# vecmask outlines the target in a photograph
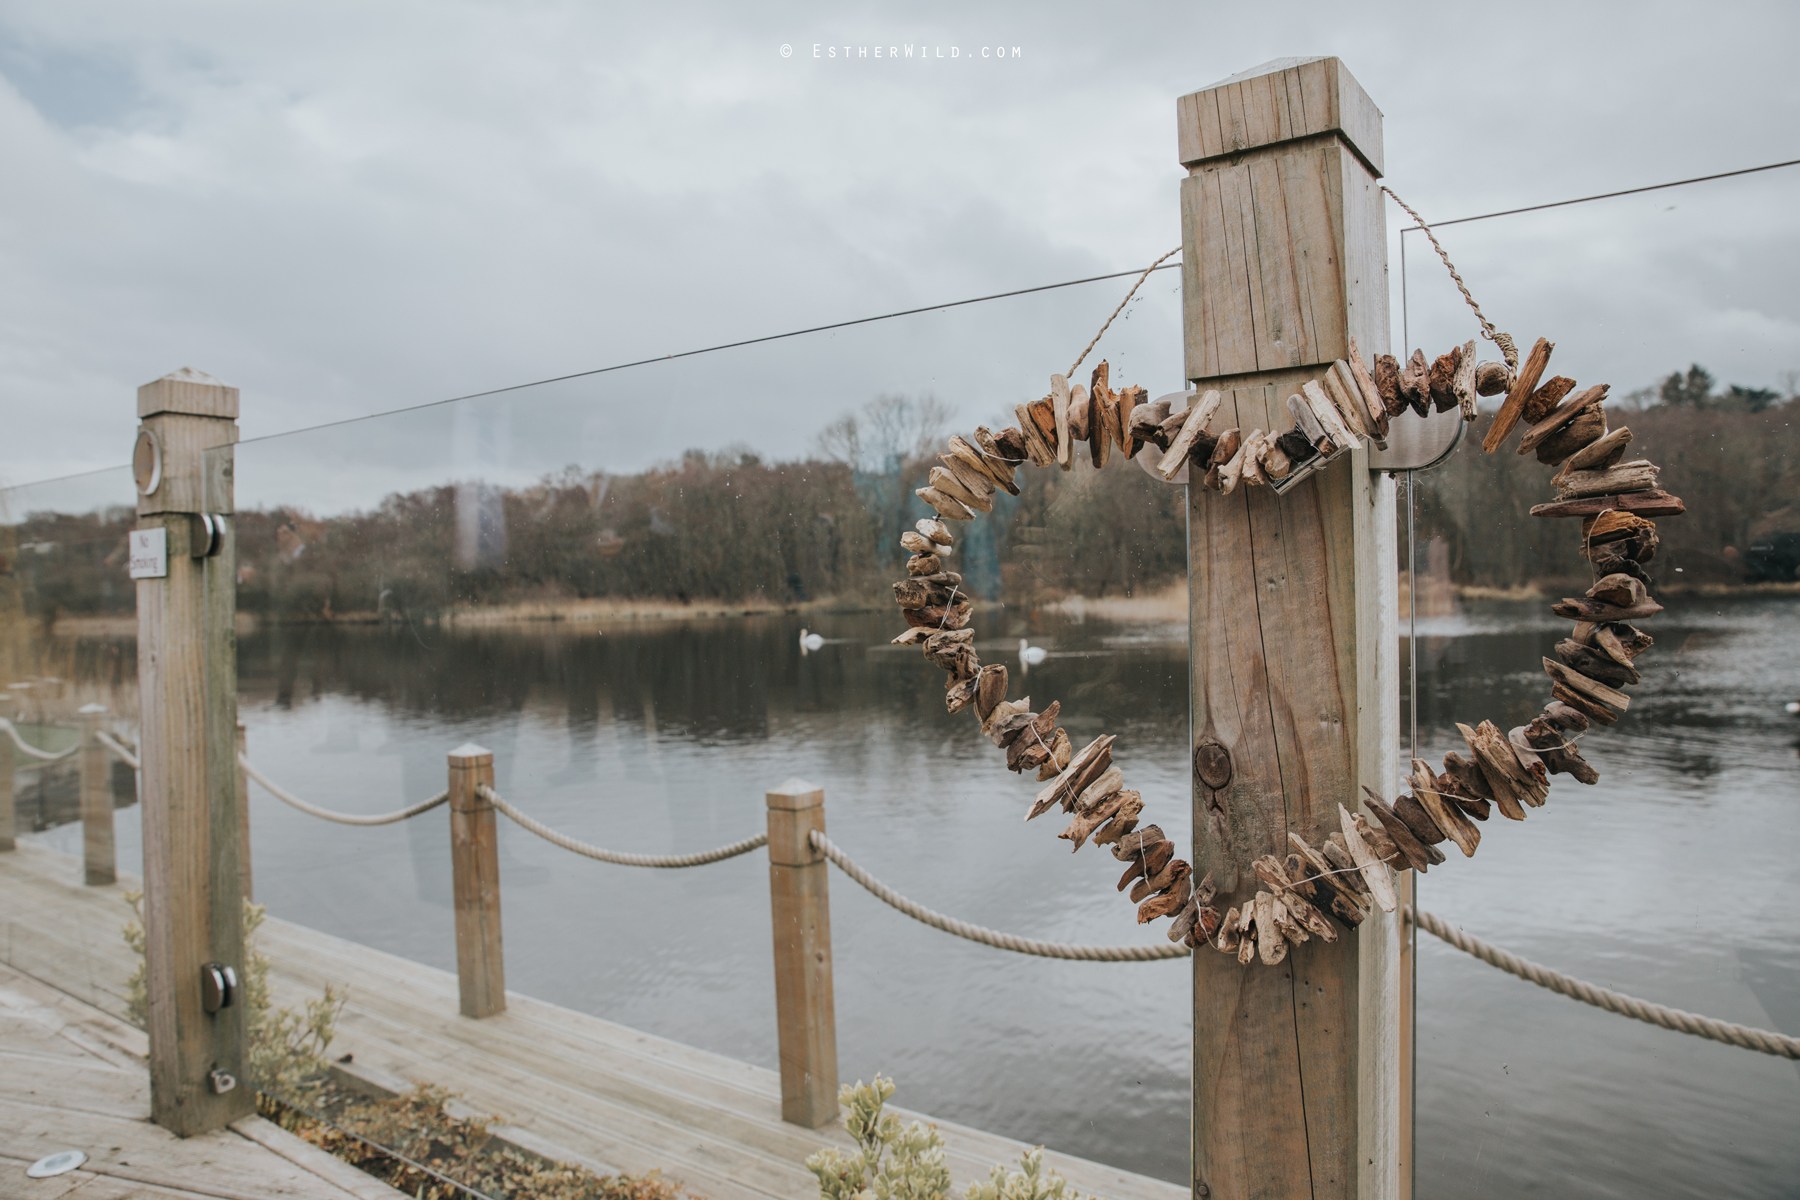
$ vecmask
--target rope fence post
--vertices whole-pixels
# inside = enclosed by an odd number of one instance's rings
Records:
[[[767,820],[782,1113],[784,1122],[817,1129],[836,1120],[838,1113],[838,1076],[828,892],[828,860],[811,842],[811,833],[824,831],[823,789],[794,777],[766,794]]]
[[[80,707],[79,804],[83,830],[83,848],[85,883],[89,886],[113,885],[117,879],[113,804],[111,792],[111,763],[107,750],[98,738],[108,708],[95,702]]]
[[[506,1008],[495,808],[480,792],[481,785],[493,786],[493,752],[469,742],[448,753],[448,784],[452,856],[456,951],[461,1014],[477,1019],[499,1014]]]
[[[253,904],[254,898],[249,811],[249,781],[247,772],[243,764],[247,754],[247,731],[245,723],[240,718],[236,723],[236,789],[239,825],[239,860],[244,901]]]

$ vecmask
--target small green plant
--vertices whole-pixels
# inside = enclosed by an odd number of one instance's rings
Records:
[[[259,1089],[302,1100],[309,1097],[328,1073],[327,1049],[335,1034],[335,1024],[346,1001],[342,993],[328,984],[320,998],[306,1002],[302,1012],[272,1006],[269,989],[270,960],[255,947],[254,935],[265,919],[266,907],[246,901],[243,906],[243,931],[246,959],[240,982],[248,1043],[248,1069],[252,1081]],[[145,936],[142,924],[142,892],[127,892],[124,897],[136,917],[122,928],[124,939],[140,958],[128,983],[127,1018],[141,1029],[147,1027]]]
[[[947,1200],[952,1189],[941,1137],[936,1128],[917,1122],[903,1128],[898,1118],[882,1110],[895,1091],[893,1080],[876,1074],[871,1084],[843,1085],[838,1100],[846,1108],[845,1127],[858,1146],[851,1155],[832,1148],[820,1149],[804,1163],[819,1179],[822,1200]],[[1056,1171],[1042,1168],[1042,1146],[1023,1152],[1017,1172],[995,1164],[988,1183],[974,1183],[968,1190],[965,1200],[1095,1200],[1080,1196]]]

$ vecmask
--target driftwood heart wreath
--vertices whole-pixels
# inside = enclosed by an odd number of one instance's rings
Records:
[[[1353,929],[1375,905],[1390,913],[1398,906],[1391,869],[1424,871],[1445,860],[1443,841],[1472,857],[1493,807],[1514,821],[1545,802],[1551,773],[1593,784],[1599,777],[1576,746],[1593,723],[1611,724],[1630,702],[1620,688],[1640,682],[1634,661],[1654,640],[1628,623],[1662,611],[1646,592],[1658,540],[1654,519],[1683,513],[1682,501],[1657,488],[1659,468],[1645,460],[1621,462],[1632,435],[1627,427],[1607,430],[1604,383],[1575,393],[1576,381],[1560,375],[1540,384],[1554,346],[1540,338],[1519,367],[1510,337],[1496,332],[1470,298],[1485,335],[1501,347],[1507,362],[1477,363],[1474,339],[1430,362],[1417,350],[1405,364],[1381,354],[1370,369],[1351,340],[1349,354],[1287,399],[1295,425],[1282,433],[1207,429],[1222,394],[1210,390],[1178,414],[1137,386],[1113,391],[1104,360],[1085,387],[1053,374],[1049,396],[1017,407],[1018,426],[953,438],[918,495],[945,520],[923,519],[900,542],[912,555],[894,593],[909,626],[893,643],[921,645],[926,658],[948,672],[946,705],[951,713],[971,707],[1012,772],[1035,770],[1043,783],[1025,819],[1059,807],[1072,818],[1060,835],[1078,850],[1087,842],[1112,845],[1140,923],[1173,916],[1168,938],[1273,965],[1284,960],[1289,944],[1340,936],[1330,917]],[[1013,476],[1025,464],[1071,470],[1076,442],[1086,441],[1093,466],[1103,469],[1112,451],[1144,458],[1165,481],[1192,464],[1191,478],[1224,495],[1241,486],[1270,485],[1279,493],[1365,441],[1384,446],[1391,419],[1456,409],[1473,422],[1478,395],[1506,395],[1482,445],[1491,454],[1525,421],[1518,451],[1555,467],[1556,498],[1531,510],[1533,517],[1583,517],[1581,549],[1597,579],[1584,597],[1563,599],[1552,611],[1576,624],[1544,664],[1553,699],[1531,723],[1503,732],[1490,721],[1459,726],[1470,755],[1446,754],[1442,772],[1415,758],[1406,793],[1390,803],[1365,787],[1364,804],[1377,823],[1339,803],[1341,829],[1316,847],[1292,832],[1286,859],[1267,854],[1252,865],[1263,888],[1241,909],[1215,910],[1212,877],[1197,881],[1158,825],[1138,826],[1144,803],[1113,762],[1114,735],[1102,735],[1077,752],[1058,720],[1060,702],[1032,712],[1029,697],[1009,702],[1007,667],[978,662],[961,575],[944,568],[954,542],[946,523],[991,510],[994,491],[1019,492]]]

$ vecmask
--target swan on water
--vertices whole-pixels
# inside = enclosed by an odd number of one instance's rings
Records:
[[[1786,703],[1785,710],[1789,715],[1800,715],[1800,701],[1791,701]]]
[[[1048,652],[1042,647],[1031,646],[1027,639],[1020,639],[1019,646],[1019,656],[1022,664],[1029,666],[1039,664],[1045,660]]]
[[[799,644],[803,653],[818,650],[825,644],[823,637],[815,633],[811,633],[803,627],[799,633]]]

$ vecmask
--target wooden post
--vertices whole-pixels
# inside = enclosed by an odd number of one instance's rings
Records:
[[[10,737],[0,730],[0,852],[16,850],[15,768],[14,747]]]
[[[824,831],[823,789],[795,778],[766,793],[779,1054],[783,1121],[816,1129],[836,1121],[839,1112],[837,1058],[828,893],[828,860],[809,843],[812,830]]]
[[[102,705],[90,703],[77,710],[80,721],[79,780],[79,804],[83,829],[85,881],[88,886],[111,885],[117,881],[110,756],[98,739],[101,722],[108,710]]]
[[[448,781],[452,852],[456,946],[461,1014],[476,1019],[499,1014],[506,1008],[496,821],[494,806],[475,790],[479,784],[493,785],[493,753],[470,742],[450,752]]]
[[[239,761],[246,755],[247,733],[245,723],[241,720],[236,720],[235,752],[238,758],[234,761],[240,844],[239,857],[243,898],[248,903],[254,903],[253,874],[249,812],[249,780]]]
[[[147,1008],[153,1120],[181,1136],[214,1130],[254,1110],[254,1089],[245,1079],[244,1004],[235,1002],[209,1013],[203,997],[203,967],[217,963],[245,978],[234,760],[236,693],[234,543],[228,514],[233,511],[232,445],[237,439],[238,390],[187,368],[139,388],[138,529],[165,531],[164,574],[137,578]]]
[[[1189,486],[1190,641],[1196,875],[1214,874],[1222,910],[1255,895],[1254,858],[1287,854],[1289,830],[1316,843],[1337,826],[1337,805],[1357,809],[1359,783],[1391,796],[1399,770],[1395,490],[1360,450],[1277,497],[1267,488],[1241,488],[1229,497]],[[1380,113],[1337,58],[1275,61],[1178,100],[1179,161],[1190,171],[1181,186],[1186,377],[1226,395],[1213,427],[1283,431],[1293,424],[1285,400],[1347,353],[1352,335],[1365,359],[1388,349]],[[1203,949],[1194,956],[1194,1194],[1216,1200],[1251,1197],[1387,1199],[1401,1194],[1398,1026],[1401,922],[1378,911],[1351,937],[1296,946],[1276,968]]]

